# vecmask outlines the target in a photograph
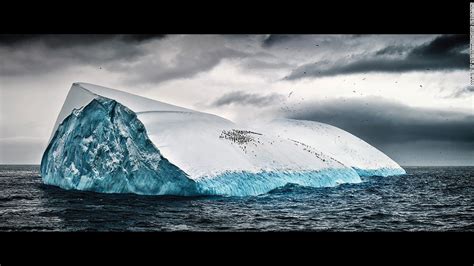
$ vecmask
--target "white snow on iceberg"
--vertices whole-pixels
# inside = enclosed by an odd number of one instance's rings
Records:
[[[386,155],[360,139],[341,129],[322,123],[285,119],[243,127],[221,117],[168,104],[131,94],[86,83],[73,83],[53,129],[49,144],[44,153],[41,165],[41,174],[45,183],[67,189],[88,190],[107,193],[132,193],[150,195],[221,195],[237,196],[259,195],[290,183],[314,187],[333,186],[343,183],[361,183],[360,177],[375,175],[383,176],[405,174],[404,170]]]

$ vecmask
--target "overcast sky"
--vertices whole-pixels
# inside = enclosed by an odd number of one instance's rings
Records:
[[[346,130],[378,148],[402,165],[474,165],[474,140],[473,87],[469,87],[469,35],[40,35],[0,35],[0,163],[39,164],[55,121],[72,82],[88,82],[125,91],[196,110],[213,113],[241,123],[259,118],[285,117],[325,122]]]

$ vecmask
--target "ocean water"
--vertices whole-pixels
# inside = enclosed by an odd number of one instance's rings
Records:
[[[103,194],[79,191],[69,191],[43,184],[39,172],[39,166],[30,166],[22,165],[14,166],[0,165],[0,231],[474,231],[474,167],[405,167],[408,174],[401,176],[364,178],[364,182],[357,184],[345,184],[329,188],[313,188],[289,185],[260,196],[242,197],[190,197],[144,196],[128,194]]]

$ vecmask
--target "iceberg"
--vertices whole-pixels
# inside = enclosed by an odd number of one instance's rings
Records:
[[[205,195],[246,196],[263,194],[290,183],[306,186],[319,187],[334,186],[344,183],[359,183],[364,176],[384,176],[405,174],[404,170],[395,162],[376,148],[344,130],[322,123],[288,119],[279,119],[242,126],[222,117],[169,104],[120,91],[86,83],[73,83],[56,121],[47,147],[42,158],[40,171],[44,183],[67,189],[85,190],[106,193],[133,193],[145,195],[178,195],[182,196]]]

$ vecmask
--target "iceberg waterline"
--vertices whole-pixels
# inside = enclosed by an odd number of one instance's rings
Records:
[[[222,174],[211,178],[204,178],[197,181],[198,191],[203,194],[212,195],[224,195],[241,196],[258,195],[266,193],[277,188],[282,187],[288,184],[297,184],[302,186],[319,187],[332,187],[344,183],[357,183],[361,182],[360,176],[353,170],[349,168],[342,168],[340,169],[326,169],[315,171],[303,171],[297,172],[293,171],[283,172],[259,172],[255,173],[243,172],[234,172]]]
[[[370,169],[366,169],[354,168],[354,169],[360,177],[383,176],[381,177],[383,177],[406,174],[405,170],[401,168],[388,168]]]
[[[350,167],[318,150],[312,146],[292,139],[276,139],[267,134],[243,130],[231,129],[236,126],[230,121],[210,115],[155,102],[146,98],[149,111],[143,107],[143,100],[138,101],[131,96],[112,90],[89,87],[100,93],[92,93],[82,84],[74,84],[62,110],[50,142],[42,157],[41,172],[44,183],[67,189],[86,190],[107,193],[133,193],[147,195],[221,195],[236,196],[259,195],[290,183],[306,186],[318,187],[335,186],[342,183],[361,183],[361,176],[383,176],[405,174],[404,170],[391,160],[380,156],[374,160],[380,159],[386,162],[379,167]],[[193,137],[193,133],[195,139],[185,145],[179,145]],[[81,95],[81,103],[76,103],[77,95]],[[118,97],[121,102],[103,95]],[[128,105],[139,111],[135,112]]]

